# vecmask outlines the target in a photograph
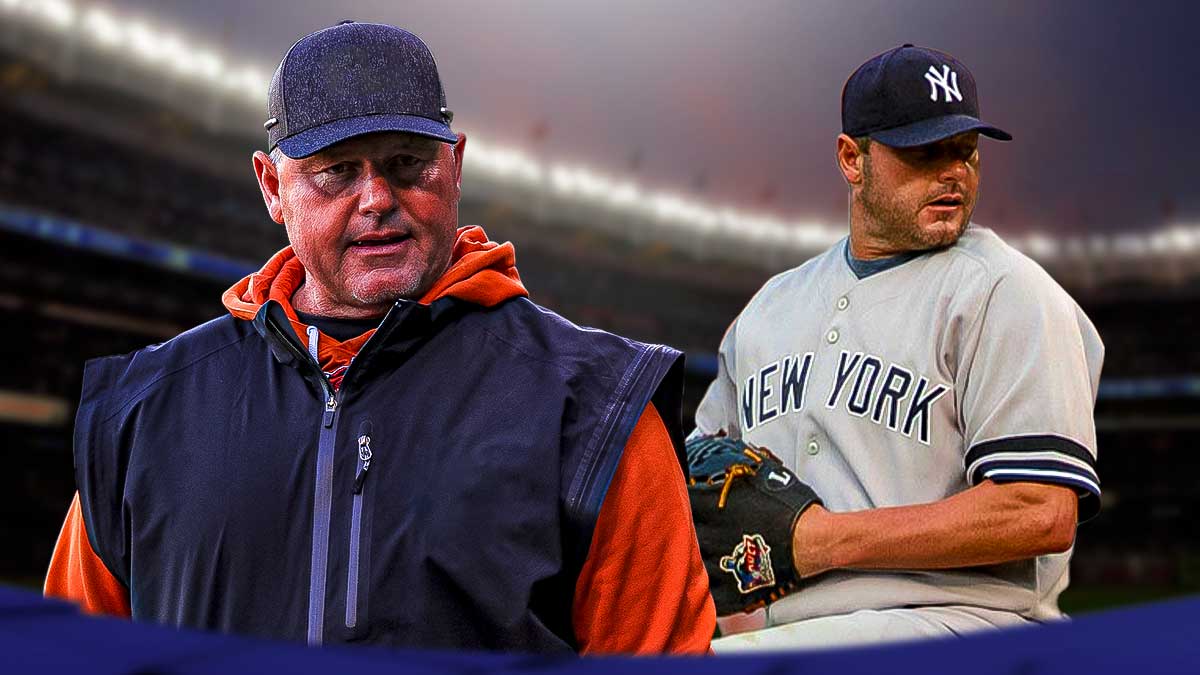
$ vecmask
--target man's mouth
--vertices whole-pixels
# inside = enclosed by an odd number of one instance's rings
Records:
[[[357,248],[382,248],[394,245],[406,241],[412,237],[404,233],[379,233],[375,234],[365,235],[356,239],[351,242],[351,246]]]
[[[927,202],[927,206],[932,206],[938,208],[953,208],[962,206],[964,202],[963,196],[956,193],[950,193],[939,197],[931,201]]]

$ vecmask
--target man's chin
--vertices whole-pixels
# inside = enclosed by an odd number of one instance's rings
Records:
[[[362,280],[372,283],[360,283],[353,290],[351,294],[356,301],[364,306],[371,307],[390,305],[401,299],[416,300],[423,296],[431,284],[425,284],[421,278],[398,278],[396,279],[370,279]]]
[[[363,308],[373,308],[389,306],[402,299],[415,300],[420,296],[412,292],[406,292],[406,289],[378,289],[357,291],[352,294],[353,300]]]
[[[925,249],[941,248],[955,244],[965,230],[968,222],[966,218],[956,218],[949,220],[939,220],[922,226],[919,230],[919,239]]]

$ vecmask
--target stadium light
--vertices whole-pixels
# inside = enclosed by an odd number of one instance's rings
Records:
[[[1033,233],[1022,240],[1018,240],[1018,243],[1023,244],[1016,247],[1029,253],[1032,257],[1042,259],[1053,259],[1059,256],[1060,249],[1059,242],[1053,238],[1042,233]]]
[[[1194,253],[1200,246],[1200,226],[1188,226],[1178,225],[1167,228],[1164,233],[1173,248],[1179,251],[1187,253]]]
[[[157,54],[164,62],[170,68],[176,73],[184,75],[192,75],[195,71],[194,64],[190,58],[190,47],[185,44],[181,38],[169,33],[163,33],[158,35],[155,41]]]
[[[473,133],[470,137],[471,151],[466,154],[466,162],[468,166],[476,167],[498,179],[510,179],[532,186],[539,186],[543,182],[544,172],[540,164],[527,155],[510,148],[494,147],[487,143],[479,141]]]
[[[268,79],[259,68],[249,67],[243,67],[235,72],[227,72],[220,83],[227,90],[241,94],[251,99],[265,101]]]
[[[114,18],[104,10],[92,7],[86,12],[82,23],[88,34],[99,44],[108,48],[115,48],[122,43],[123,34],[120,26]]]
[[[66,30],[74,24],[76,17],[76,10],[74,6],[65,0],[42,0],[35,4],[42,19],[52,27],[59,30]]]
[[[674,193],[649,191],[629,180],[621,180],[586,166],[561,163],[545,165],[520,150],[493,145],[471,133],[472,150],[466,155],[469,169],[483,171],[496,180],[516,182],[538,189],[547,190],[560,197],[653,220],[661,225],[703,235],[716,234],[742,238],[757,244],[767,244],[810,251],[836,242],[844,233],[832,227],[810,222],[790,223],[760,214],[744,212],[725,206],[715,206]]]
[[[147,61],[154,62],[160,61],[163,55],[159,42],[159,37],[149,26],[139,21],[133,21],[128,24],[125,32],[126,42],[134,54]]]
[[[221,78],[224,68],[222,59],[214,53],[203,49],[196,49],[192,55],[192,61],[199,75],[211,81],[217,81]]]
[[[626,182],[616,186],[608,196],[609,204],[616,208],[629,208],[639,203],[641,199],[641,191],[636,184],[630,182]]]
[[[59,31],[64,31],[68,29],[75,23],[77,15],[76,7],[70,2],[66,0],[0,0],[0,10],[16,15],[25,14],[39,23]]]
[[[1142,258],[1150,254],[1154,248],[1154,238],[1147,239],[1134,235],[1125,234],[1117,236],[1113,241],[1111,248],[1115,254],[1124,257]]]
[[[1177,248],[1176,244],[1172,239],[1171,233],[1167,231],[1160,231],[1151,234],[1148,238],[1146,245],[1147,250],[1160,254],[1165,254],[1169,253]]]

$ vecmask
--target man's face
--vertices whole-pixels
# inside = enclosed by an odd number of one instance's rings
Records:
[[[285,159],[277,169],[277,202],[273,207],[268,184],[263,188],[272,217],[283,222],[294,251],[308,273],[295,301],[297,308],[330,316],[371,316],[381,314],[398,298],[417,298],[432,286],[448,266],[457,228],[460,169],[465,137],[453,145],[405,133],[385,132],[352,138],[304,159]]]
[[[890,243],[895,251],[922,250],[952,245],[959,238],[969,222],[976,204],[979,186],[978,132],[968,132],[931,144],[909,148],[893,148],[873,141],[863,160],[863,180],[857,196],[865,216],[866,234],[880,241]]]

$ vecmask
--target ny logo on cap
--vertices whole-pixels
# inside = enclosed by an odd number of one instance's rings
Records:
[[[930,83],[931,91],[930,97],[931,101],[938,101],[938,87],[944,91],[944,102],[950,103],[953,98],[961,102],[963,98],[959,90],[957,79],[957,73],[951,70],[949,65],[943,65],[940,73],[931,65],[923,77]]]

